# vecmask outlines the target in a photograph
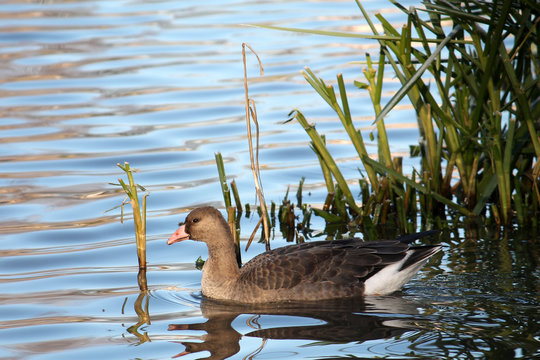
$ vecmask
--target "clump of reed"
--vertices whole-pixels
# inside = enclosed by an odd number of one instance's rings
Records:
[[[299,184],[296,196],[298,202],[297,206],[288,199],[289,193],[288,190],[281,204],[278,208],[275,202],[271,202],[270,206],[266,205],[265,208],[270,209],[267,214],[269,225],[272,228],[277,227],[276,218],[279,222],[279,226],[284,238],[288,241],[302,242],[305,239],[298,232],[305,230],[310,231],[309,224],[312,209],[306,204],[302,204],[302,188],[304,179],[303,177]],[[243,215],[248,219],[251,215],[251,205],[248,203],[242,205],[236,184],[234,179],[228,183],[222,156],[221,153],[216,153],[215,158],[224,202],[227,213],[229,226],[233,235],[235,246],[237,261],[241,267],[240,240],[240,220]],[[248,248],[256,236],[263,221],[263,215],[262,208],[259,204],[257,207],[257,212],[260,218],[247,242],[246,248]],[[268,250],[269,239],[265,235],[264,229],[261,233],[261,242],[265,242]],[[298,216],[295,213],[295,207],[302,209],[302,221],[297,221]],[[196,262],[197,268],[202,268],[203,260],[199,258]],[[231,192],[235,200],[235,207],[232,201]]]
[[[269,211],[264,196],[260,174],[259,157],[259,128],[255,102],[249,97],[248,90],[246,52],[246,47],[256,56],[260,70],[260,75],[263,75],[262,62],[254,50],[248,44],[242,43],[242,50],[244,73],[244,82],[245,104],[247,134],[251,168],[254,180],[256,196],[260,203],[256,206],[259,219],[247,242],[246,249],[249,248],[259,229],[263,225],[260,241],[265,243],[266,249],[270,251],[270,228],[276,227],[276,204],[272,201]],[[248,202],[243,206],[241,202],[235,180],[228,182],[222,154],[218,152],[215,157],[223,199],[228,219],[228,223],[234,240],[238,266],[242,265],[240,249],[240,220],[245,211],[246,219],[251,216],[251,206]],[[279,209],[278,218],[280,222],[280,227],[286,238],[292,241],[296,237],[296,242],[304,239],[295,231],[296,217],[294,211],[294,205],[289,202],[287,193]],[[308,227],[310,211],[304,206],[305,213],[303,222],[299,224],[300,227],[304,226]],[[297,199],[301,208],[302,179],[297,194]],[[196,267],[201,269],[205,262],[200,258],[196,262]],[[251,132],[253,124],[255,128],[255,136]],[[253,143],[255,137],[255,146]]]
[[[381,35],[359,0],[355,1],[372,31],[370,35],[272,27],[275,29],[354,38],[369,38],[380,42],[380,52],[376,61],[367,53],[363,72],[366,81],[353,81],[357,87],[368,92],[373,104],[377,134],[378,160],[374,160],[366,150],[361,132],[355,128],[342,75],[337,76],[337,91],[307,67],[303,73],[307,81],[335,112],[342,123],[368,175],[359,179],[361,206],[357,201],[326,146],[324,135],[318,133],[299,110],[293,111],[290,116],[301,124],[311,139],[311,146],[319,158],[329,194],[323,209],[315,212],[331,221],[353,217],[359,224],[370,225],[393,221],[404,231],[414,231],[419,212],[425,221],[433,222],[444,218],[448,211],[467,218],[482,216],[499,224],[537,225],[540,201],[540,141],[538,132],[540,115],[540,88],[537,83],[540,64],[538,60],[539,26],[538,9],[527,2],[514,2],[507,0],[496,2],[444,0],[424,1],[424,9],[408,8],[394,3],[407,17],[407,22],[399,29],[394,28],[380,13],[375,15],[384,31]],[[421,168],[404,175],[400,158],[392,158],[383,117],[404,97],[408,97],[416,112],[421,142],[411,148],[411,156],[420,156]],[[383,108],[381,102],[384,73],[389,66],[403,86]]]

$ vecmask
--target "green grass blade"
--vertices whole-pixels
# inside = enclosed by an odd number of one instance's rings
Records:
[[[433,197],[438,201],[459,212],[467,216],[474,216],[474,213],[467,209],[457,204],[437,193],[432,191],[428,191],[425,187],[400,174],[394,170],[386,167],[376,161],[366,157],[364,161],[371,163],[374,168],[381,174],[388,174],[395,178],[399,181],[407,184],[414,188],[418,191],[424,194],[429,195]]]
[[[227,182],[225,170],[223,160],[221,153],[217,152],[219,153],[215,153],[215,159],[218,171],[220,184],[221,186],[224,202],[226,209],[227,209],[232,206],[230,192],[230,190],[227,184]]]
[[[318,157],[321,168],[326,185],[327,189],[328,194],[334,194],[335,192],[334,183],[333,179],[332,174],[321,155],[318,151],[313,142],[312,143],[311,141],[310,146],[317,156]],[[321,139],[325,145],[326,143],[324,135],[321,135]]]
[[[257,24],[242,24],[246,26],[261,28],[273,30],[301,33],[335,37],[363,39],[381,40],[386,41],[400,41],[400,35],[394,36],[385,35],[363,34],[351,33],[345,32],[320,30],[308,29],[285,27]],[[443,39],[432,38],[434,39],[428,39],[429,42],[434,43],[441,43]],[[458,41],[453,41],[456,43],[468,43],[470,41],[460,40]],[[421,39],[417,38],[410,39],[415,42],[421,41]]]
[[[313,145],[317,150],[324,161],[332,173],[345,197],[349,206],[354,212],[359,214],[360,210],[357,205],[344,177],[338,167],[325,145],[321,137],[315,129],[315,127],[309,124],[303,114],[298,110],[294,110],[289,116],[296,119],[302,126],[312,141]]]
[[[400,89],[391,99],[383,109],[377,117],[373,123],[376,123],[385,117],[388,113],[407,93],[414,85],[428,67],[432,65],[433,62],[437,60],[437,57],[446,45],[458,32],[461,28],[461,25],[456,25],[447,37],[439,44],[435,50],[430,56],[415,73]]]
[[[540,159],[540,143],[532,116],[531,111],[531,105],[524,92],[509,59],[503,44],[501,44],[500,50],[500,54],[502,58],[504,67],[509,80],[515,94],[517,94],[517,101],[519,110],[524,121],[529,131],[531,142],[532,142],[537,159]]]
[[[235,180],[233,179],[230,184],[233,195],[233,196],[235,200],[236,207],[239,212],[242,212],[243,210],[242,204],[240,198],[236,184]]]
[[[339,216],[329,212],[320,209],[314,208],[312,208],[313,212],[318,216],[321,217],[330,223],[342,223],[343,219]]]

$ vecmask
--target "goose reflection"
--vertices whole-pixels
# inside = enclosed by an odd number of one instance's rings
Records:
[[[201,342],[181,341],[186,350],[173,357],[205,351],[209,352],[210,356],[202,359],[225,359],[236,354],[240,351],[240,340],[243,336],[260,338],[264,340],[271,339],[289,339],[323,341],[337,343],[358,342],[395,337],[415,328],[409,316],[402,315],[417,315],[417,307],[412,303],[398,296],[389,296],[370,299],[340,300],[313,302],[252,305],[247,306],[214,301],[206,298],[201,298],[201,311],[207,321],[202,323],[188,324],[169,324],[169,331],[189,330],[196,331],[206,331],[205,335],[200,336]],[[262,315],[289,316],[308,318],[321,321],[320,324],[299,325],[295,326],[289,320],[281,327],[262,328],[255,318]],[[243,314],[253,315],[255,320],[250,322],[261,328],[244,334],[240,333],[233,328],[232,323],[238,316]]]

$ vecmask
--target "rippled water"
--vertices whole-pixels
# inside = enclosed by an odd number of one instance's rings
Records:
[[[306,64],[327,80],[342,71],[349,83],[362,78],[361,66],[348,63],[365,59],[365,52],[378,53],[377,43],[271,31],[240,25],[249,23],[333,30],[369,32],[353,1],[119,1],[1,1],[0,5],[0,335],[0,359],[145,358],[170,358],[181,353],[185,360],[208,356],[254,359],[370,358],[375,357],[406,358],[529,358],[540,356],[538,316],[538,237],[526,233],[496,234],[481,228],[479,234],[467,229],[445,233],[442,240],[448,245],[401,294],[357,303],[308,304],[267,309],[227,307],[200,299],[200,275],[193,262],[206,251],[197,243],[168,248],[164,241],[189,209],[200,204],[222,205],[213,153],[222,152],[228,176],[236,180],[243,202],[254,202],[244,117],[241,44],[246,41],[259,53],[266,72],[260,78],[254,57],[249,58],[250,96],[256,101],[261,130],[261,171],[267,199],[280,202],[288,188],[305,176],[306,201],[316,203],[324,201],[324,187],[318,164],[298,123],[283,123],[292,108],[300,108],[324,133],[347,178],[357,179],[359,164],[339,123],[305,82],[300,71]],[[139,170],[135,180],[148,188],[148,275],[149,295],[139,294],[132,223],[121,224],[119,211],[104,213],[122,202],[123,196],[112,184],[122,174],[115,164],[126,161]],[[394,154],[405,154],[418,137],[413,111],[405,104],[387,119]],[[374,115],[367,95],[350,86],[351,105],[358,127],[369,130]],[[363,5],[372,12],[381,11],[395,25],[404,20],[390,4],[367,0]],[[246,240],[255,224],[253,219],[242,219],[242,238]],[[388,74],[385,100],[400,84]],[[244,260],[264,250],[262,245],[252,245]],[[274,248],[284,244],[276,230]],[[415,160],[405,159],[406,166],[416,165]],[[313,228],[324,229],[315,219]]]

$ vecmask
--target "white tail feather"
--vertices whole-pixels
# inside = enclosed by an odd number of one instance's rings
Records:
[[[403,265],[412,254],[414,251],[408,251],[406,256],[400,261],[384,267],[364,282],[364,295],[386,295],[402,289],[403,285],[413,278],[423,265],[427,262],[427,258],[404,269],[401,269]]]

